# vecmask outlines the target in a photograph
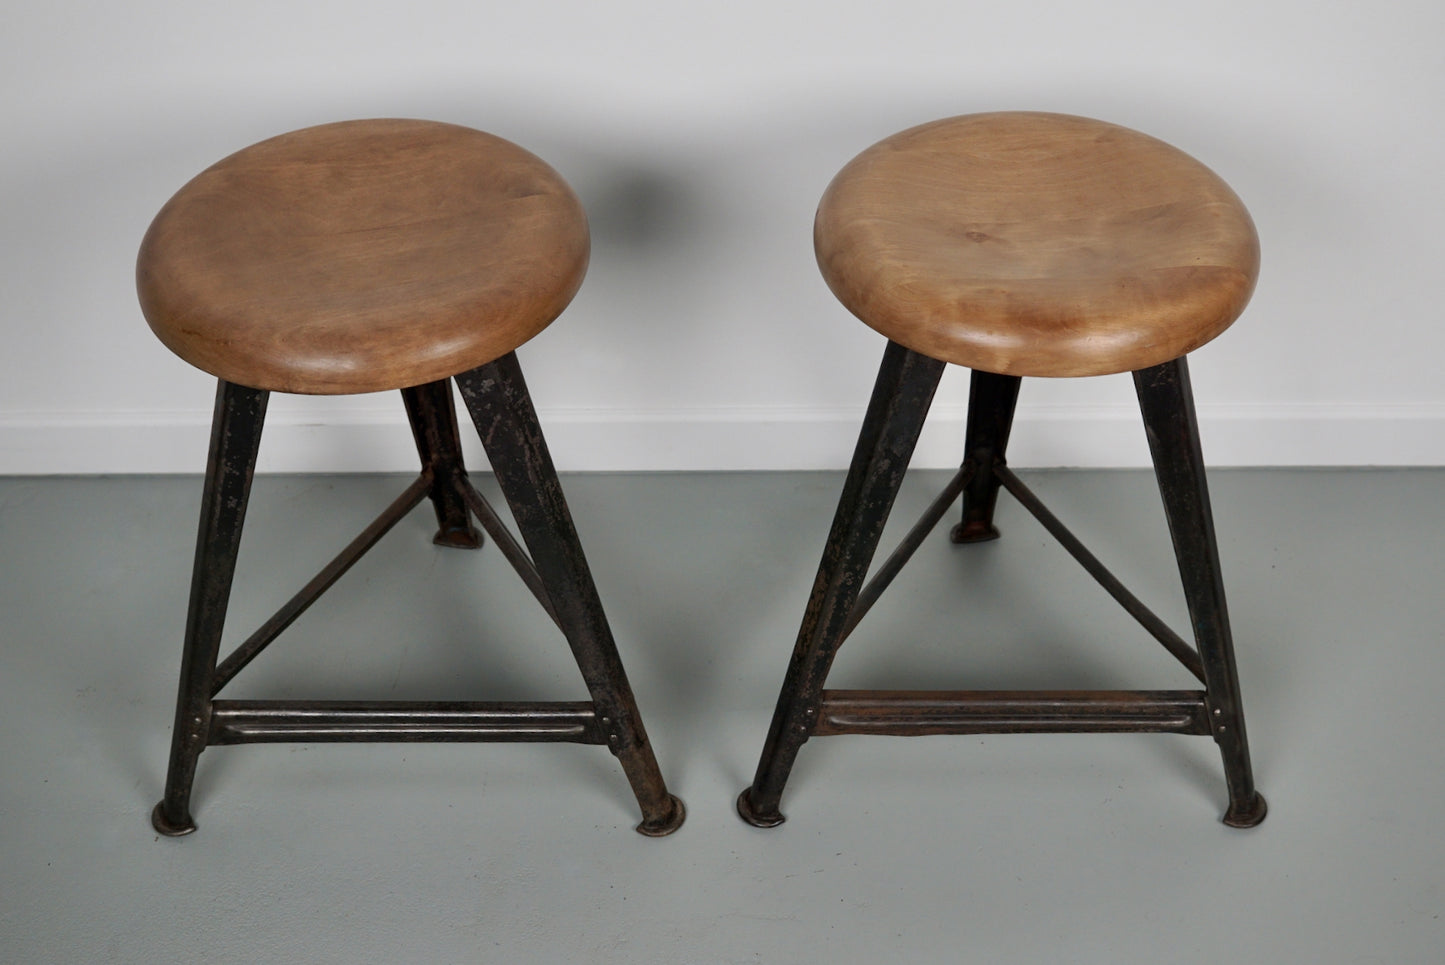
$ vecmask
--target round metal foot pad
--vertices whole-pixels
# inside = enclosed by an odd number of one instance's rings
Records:
[[[979,522],[969,522],[955,525],[950,532],[950,541],[956,544],[964,544],[990,541],[998,539],[1001,535],[999,530],[991,524]]]
[[[184,836],[193,833],[197,827],[194,821],[187,816],[187,822],[183,824],[173,824],[164,816],[163,802],[156,805],[151,814],[151,822],[156,831],[163,835],[174,837]]]
[[[1268,809],[1264,796],[1256,792],[1253,799],[1244,806],[1238,807],[1231,805],[1222,820],[1225,825],[1235,828],[1249,828],[1257,826],[1265,819]]]
[[[644,821],[635,828],[638,833],[651,837],[661,837],[669,835],[676,831],[685,821],[687,813],[686,808],[682,801],[674,795],[669,794],[669,799],[671,806],[666,816],[659,821],[653,822]]]
[[[750,787],[742,792],[737,800],[737,810],[742,819],[753,826],[761,828],[772,828],[781,824],[787,819],[779,812],[765,814],[758,812],[754,809],[750,797],[752,788]]]
[[[478,549],[482,547],[484,539],[481,533],[472,527],[467,529],[453,529],[439,530],[433,540],[435,545],[451,548],[468,549]]]

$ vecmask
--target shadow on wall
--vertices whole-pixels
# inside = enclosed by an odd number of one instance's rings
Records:
[[[592,193],[587,210],[594,246],[602,248],[622,248],[639,255],[650,255],[672,247],[695,232],[695,205],[691,186],[682,178],[671,172],[635,168],[618,170]]]

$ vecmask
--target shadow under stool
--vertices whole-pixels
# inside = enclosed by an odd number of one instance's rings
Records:
[[[1208,168],[1173,147],[1132,130],[1085,118],[1035,112],[959,116],[904,131],[862,152],[837,175],[823,196],[814,225],[817,259],[827,283],[845,307],[889,340],[753,782],[737,800],[741,817],[759,828],[781,824],[780,800],[796,756],[810,737],[852,734],[907,735],[1144,731],[1211,736],[1222,754],[1229,799],[1224,824],[1250,828],[1264,819],[1267,805],[1255,787],[1186,356],[1227,328],[1244,309],[1256,282],[1260,249],[1252,221],[1236,194]],[[1198,691],[845,691],[824,689],[837,650],[941,519],[961,497],[963,517],[950,536],[963,544],[998,538],[992,517],[1000,487],[1008,490],[1204,687]],[[1191,619],[1195,645],[1186,642],[1138,600],[1068,531],[1007,466],[1006,450],[1021,378],[1093,376],[1132,372]],[[867,583],[870,565],[944,368],[951,363],[972,369],[963,466]]]
[[[662,836],[682,825],[686,810],[665,786],[603,611],[514,351],[556,319],[581,285],[590,252],[586,218],[572,190],[541,160],[507,141],[467,128],[421,121],[375,119],[309,128],[261,142],[215,164],[183,187],[160,211],[143,241],[136,269],[141,306],[153,331],[176,355],[219,378],[184,642],[177,708],[165,791],[151,818],[158,832],[176,836],[196,829],[189,804],[198,757],[210,745],[297,741],[562,741],[604,745],[618,758],[641,808],[641,833]],[[561,631],[582,673],[591,700],[570,702],[435,702],[218,699],[216,694],[408,512],[429,498],[439,523],[436,543],[462,549],[482,546],[476,519]],[[269,393],[348,394],[400,389],[422,464],[421,474],[376,520],[257,631],[220,660],[220,642]],[[517,540],[472,484],[462,459],[451,381],[459,388],[521,537]]]

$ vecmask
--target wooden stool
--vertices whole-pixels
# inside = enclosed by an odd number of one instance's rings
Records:
[[[266,140],[219,162],[183,187],[158,214],[141,246],[136,277],[143,311],[156,335],[182,358],[219,378],[165,796],[151,816],[157,831],[174,836],[195,830],[189,804],[197,759],[207,745],[283,741],[565,741],[605,745],[619,758],[644,815],[638,831],[660,837],[680,827],[686,811],[664,787],[513,350],[546,327],[572,299],[584,276],[590,248],[585,215],[570,188],[542,160],[504,140],[462,127],[410,120],[377,120],[324,125]],[[216,694],[424,497],[431,499],[440,527],[437,544],[479,548],[471,516],[487,531],[570,644],[592,700],[584,702],[387,702],[214,699]],[[392,505],[276,614],[218,665],[219,646],[269,392],[313,394],[359,393],[401,389],[423,472]],[[448,379],[457,382],[530,557],[467,478]]]
[[[831,289],[851,312],[890,339],[753,783],[737,801],[742,817],[761,828],[781,824],[780,798],[797,753],[809,736],[1143,731],[1211,735],[1222,752],[1230,802],[1223,822],[1243,828],[1263,821],[1267,805],[1253,783],[1227,612],[1185,355],[1218,335],[1241,313],[1253,289],[1258,269],[1258,241],[1248,212],[1224,182],[1188,155],[1143,134],[1098,121],[1052,114],[1002,113],[957,117],[908,130],[869,148],[847,165],[826,190],[816,217],[815,244],[819,265]],[[963,519],[951,535],[959,544],[997,538],[992,516],[999,487],[1007,488],[1135,618],[1202,682],[1204,691],[922,692],[824,690],[825,679],[838,648],[957,498],[963,497]],[[1021,376],[1089,376],[1132,371],[1188,603],[1198,650],[1183,641],[1120,584],[1006,467],[1005,453]],[[945,364],[973,368],[964,462],[958,474],[865,587],[865,577]]]

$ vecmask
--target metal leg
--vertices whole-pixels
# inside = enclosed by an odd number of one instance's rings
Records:
[[[686,813],[681,801],[667,791],[637,708],[515,355],[511,354],[455,377],[464,401],[476,425],[498,481],[585,680],[612,752],[619,758],[644,816],[637,831],[654,837],[669,834],[682,824]]]
[[[972,543],[997,539],[1000,534],[992,522],[1000,483],[993,473],[994,465],[1005,465],[1005,453],[1015,409],[1021,378],[973,370],[971,380],[965,452],[965,463],[972,461],[974,471],[964,492],[962,521],[949,532],[953,543]]]
[[[483,537],[473,525],[463,495],[463,488],[467,483],[460,445],[458,425],[449,380],[442,380],[401,390],[423,469],[430,476],[431,486],[428,494],[432,500],[439,526],[434,543],[449,547],[475,549],[482,545]]]
[[[159,833],[175,836],[193,832],[196,826],[190,814],[190,796],[199,755],[205,747],[211,723],[213,679],[268,397],[267,392],[220,381],[218,386],[195,558],[171,751],[164,796],[151,815],[153,824]]]
[[[883,360],[828,539],[753,783],[738,799],[738,811],[746,821],[760,827],[773,827],[785,820],[778,806],[796,755],[815,727],[825,679],[846,629],[857,598],[909,462],[945,364],[889,342]]]
[[[1221,750],[1230,800],[1223,822],[1234,827],[1251,827],[1264,820],[1267,805],[1254,786],[1231,634],[1195,412],[1186,359],[1181,358],[1133,374],[1205,677],[1207,708],[1213,736]]]

